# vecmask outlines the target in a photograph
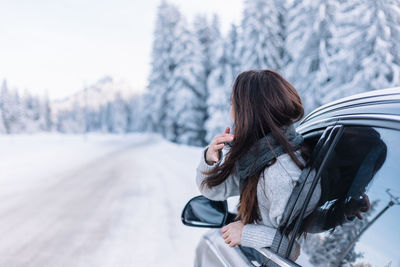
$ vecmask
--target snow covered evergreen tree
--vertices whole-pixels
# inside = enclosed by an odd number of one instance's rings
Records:
[[[2,111],[0,108],[0,134],[4,134],[7,133],[6,130],[3,119]]]
[[[278,11],[278,19],[279,35],[281,39],[282,43],[280,50],[281,65],[280,72],[281,73],[286,76],[286,75],[285,71],[286,67],[290,61],[290,54],[286,51],[286,47],[285,46],[288,33],[288,11],[292,3],[292,1],[286,0],[274,0],[275,5]]]
[[[99,128],[100,132],[108,132],[107,121],[107,105],[102,105],[99,109],[98,114],[99,112]]]
[[[42,123],[40,126],[41,129],[45,131],[51,131],[52,129],[52,115],[49,98],[47,92],[43,100],[42,101],[40,113],[42,118]]]
[[[201,47],[196,36],[190,30],[184,18],[182,18],[176,33],[176,42],[171,52],[171,56],[177,59],[177,63],[176,68],[173,73],[168,82],[167,107],[167,114],[165,122],[165,136],[170,140],[179,143],[198,145],[205,145],[205,133],[204,124],[207,117],[205,102],[203,102],[207,97],[207,93],[206,88],[201,83],[201,74],[204,70],[201,59]]]
[[[28,92],[26,91],[21,99],[22,105],[21,112],[22,110],[21,119],[21,123],[23,126],[23,132],[30,133],[32,133],[37,132],[41,130],[40,127],[42,123],[41,120],[42,120],[41,113],[41,104],[38,98],[33,96]]]
[[[8,112],[7,109],[10,105],[9,102],[11,101],[10,98],[9,94],[6,80],[5,79],[2,83],[1,90],[1,99],[0,97],[1,103],[1,110],[2,120],[4,127],[6,133],[10,133],[10,119],[11,115],[9,110]]]
[[[193,28],[194,34],[197,39],[198,48],[200,49],[196,55],[200,57],[198,60],[201,65],[202,69],[199,74],[198,81],[201,86],[207,88],[207,81],[210,74],[215,67],[217,63],[216,56],[216,50],[220,44],[221,38],[219,19],[217,15],[214,15],[211,22],[203,15],[197,15],[194,20],[193,24]],[[208,89],[203,89],[201,90],[205,91]]]
[[[253,0],[246,0],[244,3],[243,19],[241,24],[242,30],[240,36],[240,50],[241,66],[242,70],[257,69],[262,69],[267,68],[276,70],[280,70],[282,66],[282,51],[283,47],[282,30],[280,22],[280,13],[275,1]]]
[[[168,87],[169,81],[175,71],[178,64],[178,59],[175,54],[171,53],[177,41],[177,35],[180,31],[182,17],[177,7],[163,0],[158,8],[157,14],[157,18],[155,27],[151,59],[151,68],[148,87],[148,93],[144,96],[146,117],[147,125],[148,130],[159,132],[165,134],[165,130],[166,126],[164,124],[167,112],[166,108],[169,104],[167,101],[167,95],[170,89],[172,88]]]
[[[6,133],[6,129],[4,124],[2,111],[1,104],[0,105],[0,134],[4,134]]]
[[[400,42],[393,40],[400,40],[400,0],[388,0],[384,2],[386,3],[384,7],[385,7],[384,13],[387,15],[388,25],[390,29],[392,42],[391,43],[391,53],[394,57],[394,60],[393,58],[395,64],[400,66]],[[396,87],[396,81],[398,82],[399,77],[394,77],[394,84]]]
[[[329,73],[327,67],[329,60],[329,56],[333,49],[331,44],[332,32],[334,29],[334,19],[336,7],[335,0],[320,0],[314,1],[308,0],[304,1],[300,0],[294,0],[288,9],[287,36],[285,44],[285,51],[287,51],[290,61],[285,71],[288,78],[298,90],[304,103],[306,113],[321,105],[323,101],[326,86],[329,82],[333,73]]]
[[[143,99],[142,95],[138,94],[139,95],[134,95],[128,100],[126,104],[128,116],[127,121],[127,130],[128,132],[132,132],[143,131],[145,128],[145,123],[146,125],[145,118],[143,112],[145,108]]]
[[[239,71],[239,60],[237,56],[237,43],[238,35],[236,26],[232,25],[227,37],[220,40],[216,48],[216,57],[217,61],[214,70],[212,71],[208,80],[209,98],[207,102],[208,106],[208,112],[209,116],[206,125],[207,134],[206,141],[210,142],[213,137],[224,132],[224,128],[232,124],[229,116],[230,102],[230,96],[232,89],[233,82]]]
[[[7,92],[7,88],[6,81],[3,81],[0,92],[0,134],[7,133],[7,129],[5,119],[5,117],[3,113],[3,104],[5,101],[6,96]]]
[[[215,69],[218,68],[218,63],[220,65],[218,51],[222,48],[223,42],[220,30],[219,19],[215,14],[213,17],[211,22],[208,21],[207,17],[198,15],[195,19],[193,25],[194,34],[197,39],[197,43],[200,49],[196,54],[199,58],[194,60],[194,64],[199,64],[196,75],[197,79],[195,86],[201,94],[197,99],[203,114],[203,121],[200,127],[204,129],[206,128],[206,123],[213,114],[209,114],[210,110],[208,107],[210,103],[208,101],[214,96],[210,96],[211,92],[215,92],[220,90],[217,85],[212,82],[214,78],[211,76],[215,74]],[[204,145],[206,136],[201,137]]]
[[[332,56],[330,67],[337,73],[333,78],[333,83],[329,88],[330,94],[326,96],[325,102],[356,93],[399,85],[399,76],[400,68],[395,58],[398,57],[396,45],[394,39],[398,34],[395,29],[398,27],[388,21],[396,21],[400,15],[398,6],[395,11],[390,10],[393,6],[394,1],[369,1],[355,0],[357,1],[344,2],[340,4],[340,16],[337,16],[337,26],[338,30],[334,36],[334,45],[338,48]],[[389,27],[390,24],[395,27]]]
[[[108,120],[108,126],[109,132],[116,133],[122,133],[127,131],[128,127],[128,112],[126,104],[119,93],[118,92],[113,102],[108,103],[107,108],[107,113],[109,117]]]
[[[200,16],[195,20],[195,32],[191,31],[185,19],[174,5],[163,1],[159,7],[154,35],[152,58],[152,69],[149,79],[148,92],[144,98],[145,105],[148,109],[146,118],[149,122],[149,129],[160,133],[168,139],[174,142],[197,145],[205,145],[205,133],[204,124],[207,117],[207,110],[206,101],[208,97],[207,80],[213,66],[213,44],[218,37],[219,31],[211,27]]]
[[[114,121],[113,110],[112,103],[108,102],[106,105],[105,121],[106,125],[107,132],[113,132],[114,130]]]
[[[73,107],[69,123],[69,130],[74,133],[85,133],[86,131],[86,119],[84,111],[84,107],[80,107],[79,101],[77,97],[74,98]]]
[[[9,90],[8,86],[6,81],[3,81],[1,88],[1,97],[2,117],[6,133],[17,133],[22,131],[23,127],[21,120],[21,102],[20,97],[18,91],[14,90]]]

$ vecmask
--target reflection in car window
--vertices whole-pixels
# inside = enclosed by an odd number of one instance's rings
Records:
[[[345,127],[342,135],[321,175],[322,194],[318,209],[309,217],[306,239],[302,243],[302,255],[298,262],[305,266],[365,266],[400,266],[400,254],[398,250],[400,243],[400,232],[397,225],[400,219],[400,180],[398,176],[400,172],[400,131],[362,126],[356,127]],[[341,265],[338,261],[343,258]]]

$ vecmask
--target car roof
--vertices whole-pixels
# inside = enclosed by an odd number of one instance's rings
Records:
[[[400,86],[392,88],[370,91],[339,99],[335,101],[326,104],[312,111],[303,119],[299,123],[296,129],[299,132],[303,134],[316,129],[322,129],[330,125],[336,124],[339,122],[343,124],[364,125],[376,126],[388,128],[400,129]]]

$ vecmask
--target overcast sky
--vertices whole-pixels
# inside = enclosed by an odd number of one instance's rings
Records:
[[[43,94],[47,89],[49,96],[53,99],[66,96],[79,90],[84,86],[92,83],[107,74],[127,82],[134,88],[139,89],[145,87],[149,70],[152,36],[157,7],[161,0],[110,0],[106,1],[96,0],[66,0],[62,1],[42,0],[0,0],[0,80],[6,79],[10,87],[17,87],[21,91],[26,89],[36,94]],[[177,5],[190,21],[196,13],[211,14],[215,11],[220,17],[223,31],[227,30],[232,22],[236,23],[240,21],[243,0],[169,0]]]

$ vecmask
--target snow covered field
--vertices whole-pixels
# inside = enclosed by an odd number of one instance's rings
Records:
[[[180,217],[183,206],[192,197],[199,194],[194,181],[195,170],[201,150],[197,148],[172,144],[155,135],[130,134],[126,135],[102,135],[98,134],[80,135],[41,134],[37,135],[0,135],[0,238],[0,266],[147,266],[192,266],[195,248],[200,237],[205,230],[183,226]]]

